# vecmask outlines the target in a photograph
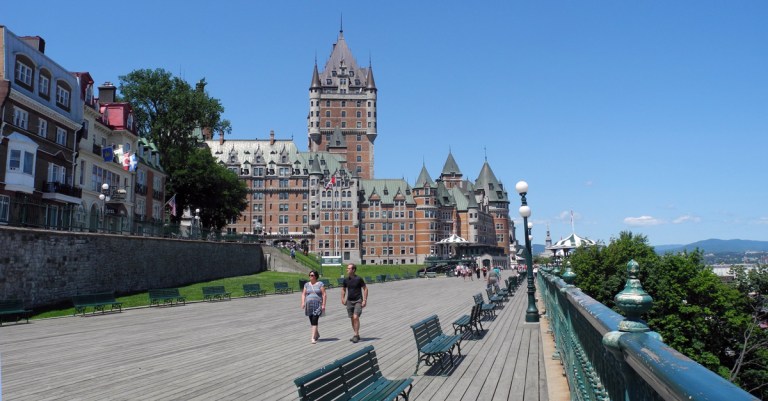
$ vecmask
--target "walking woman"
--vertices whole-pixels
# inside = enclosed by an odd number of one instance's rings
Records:
[[[305,310],[305,315],[309,317],[311,328],[311,343],[315,345],[319,337],[318,325],[319,317],[325,312],[326,304],[326,290],[323,282],[318,282],[319,275],[317,271],[313,270],[309,272],[309,282],[305,283],[302,293],[301,302],[301,308]]]

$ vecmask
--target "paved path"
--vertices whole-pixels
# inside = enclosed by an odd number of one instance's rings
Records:
[[[439,315],[444,331],[451,332],[451,321],[471,311],[472,295],[483,290],[482,282],[443,277],[432,279],[416,279],[370,285],[369,305],[361,317],[361,343],[350,343],[351,328],[337,288],[329,290],[328,315],[320,320],[320,342],[311,345],[309,324],[300,307],[300,294],[260,297],[173,307],[133,309],[114,314],[50,319],[0,327],[0,360],[2,364],[2,401],[31,400],[297,400],[293,379],[369,344],[374,345],[385,378],[402,378],[412,376],[416,363],[416,349],[410,325],[433,314]],[[494,321],[482,323],[487,330],[482,339],[462,341],[462,357],[455,369],[445,377],[422,365],[414,379],[411,400],[506,400],[547,401],[548,397],[539,324],[524,324],[526,297],[524,284]]]

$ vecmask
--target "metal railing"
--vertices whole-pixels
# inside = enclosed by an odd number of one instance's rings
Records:
[[[560,360],[570,386],[572,400],[756,400],[753,396],[732,383],[666,345],[657,333],[651,331],[639,318],[639,314],[650,309],[652,300],[642,289],[640,282],[636,279],[637,264],[632,260],[628,266],[629,276],[628,285],[617,297],[617,305],[628,314],[626,318],[572,286],[576,275],[568,269],[559,278],[551,268],[540,268],[537,280],[556,348],[553,358]]]

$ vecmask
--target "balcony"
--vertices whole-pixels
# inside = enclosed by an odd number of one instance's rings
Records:
[[[152,194],[152,198],[156,200],[163,201],[164,199],[164,194],[162,191],[156,190],[153,189]]]
[[[146,185],[137,183],[135,186],[135,193],[139,195],[146,196],[148,191],[148,189]]]
[[[98,145],[94,143],[92,146],[92,152],[97,155],[100,156],[102,156],[102,146]]]
[[[82,195],[82,190],[81,188],[57,182],[46,182],[43,187],[43,198],[46,199],[76,204],[80,202]]]

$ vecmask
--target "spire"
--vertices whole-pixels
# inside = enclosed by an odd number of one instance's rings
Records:
[[[321,86],[321,82],[319,76],[316,59],[315,61],[310,89],[319,89]]]
[[[452,153],[449,149],[449,154],[445,163],[442,171],[442,175],[448,175],[455,174],[457,177],[462,175],[457,164],[452,155]]]
[[[375,91],[377,90],[375,83],[373,74],[372,67],[369,62],[368,70],[367,85],[367,89]]]
[[[434,182],[431,178],[427,170],[425,165],[423,165],[420,173],[416,181],[415,186],[417,188],[422,188],[426,185],[425,184],[430,186],[431,188],[434,184]]]
[[[343,32],[343,13],[340,13],[340,34],[344,33]]]

